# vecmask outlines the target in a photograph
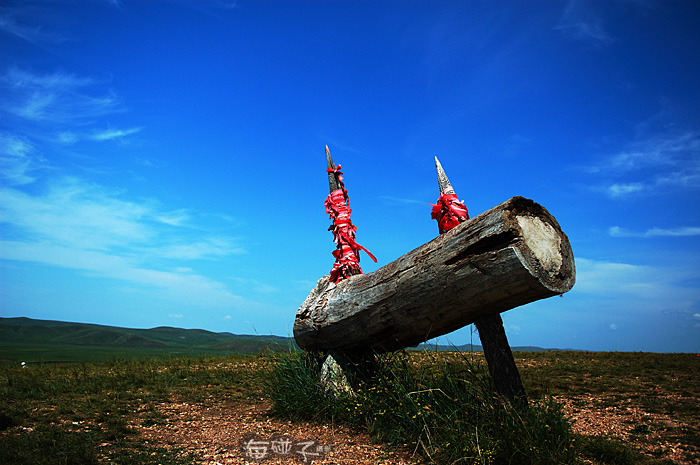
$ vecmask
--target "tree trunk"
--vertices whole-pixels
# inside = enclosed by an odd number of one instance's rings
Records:
[[[329,282],[327,276],[321,278],[297,312],[294,328],[296,343],[304,349],[363,351],[372,350],[379,352],[414,346],[424,341],[453,331],[476,321],[479,317],[496,314],[530,302],[567,292],[575,283],[575,266],[570,244],[554,217],[541,206],[529,199],[515,197],[465,222],[374,272],[350,277],[336,284]]]

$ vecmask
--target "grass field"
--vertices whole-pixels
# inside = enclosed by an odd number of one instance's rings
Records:
[[[237,335],[227,333],[217,333],[203,330],[162,327],[147,329],[137,329],[79,323],[23,318],[0,318],[0,362],[55,363],[69,363],[85,361],[110,361],[120,359],[161,358],[212,356],[223,356],[233,354],[256,354],[263,350],[286,350],[295,344],[290,337]]]
[[[539,451],[539,457],[564,457],[567,463],[700,463],[700,359],[693,354],[550,352],[514,353],[532,406],[536,406],[503,427],[491,420],[491,437],[483,436],[479,454],[467,450],[461,460],[454,461],[455,453],[445,441],[455,423],[435,422],[441,430],[436,434],[428,417],[435,415],[482,415],[480,408],[499,410],[489,399],[481,353],[411,352],[395,355],[384,364],[385,373],[395,377],[369,380],[357,397],[342,400],[330,398],[313,379],[305,381],[300,365],[304,358],[298,352],[210,357],[139,359],[63,364],[35,364],[22,369],[17,362],[0,364],[0,464],[88,464],[92,463],[147,464],[179,464],[205,462],[205,458],[183,444],[160,444],[146,440],[141,432],[144,427],[170,424],[166,407],[175,403],[230,410],[240,403],[253,403],[274,398],[272,413],[295,422],[304,421],[345,424],[372,433],[376,440],[423,455],[422,461],[440,463],[497,463],[498,453],[508,447],[522,447],[501,431],[527,431],[541,447],[568,447],[567,451]],[[328,406],[358,409],[362,412],[344,416],[331,412]],[[285,405],[289,399],[307,399],[304,405]],[[476,375],[471,385],[464,372],[471,369]],[[557,434],[549,434],[548,429],[556,428]],[[307,395],[296,395],[301,388]]]

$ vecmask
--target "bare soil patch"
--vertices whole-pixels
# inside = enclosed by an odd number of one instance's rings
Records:
[[[670,460],[677,464],[700,465],[700,460],[693,457],[700,457],[700,447],[673,439],[682,435],[684,431],[690,430],[700,432],[700,419],[685,421],[674,419],[666,414],[650,412],[634,405],[631,399],[626,402],[610,405],[610,399],[605,396],[584,395],[556,399],[563,405],[566,416],[570,419],[573,432],[586,436],[605,436],[617,438],[631,445],[646,456],[661,460]],[[695,401],[690,398],[686,399],[679,398],[675,400]],[[675,430],[678,434],[673,434]]]
[[[156,444],[161,447],[173,447],[198,455],[206,465],[225,464],[247,464],[262,461],[267,464],[286,463],[303,463],[304,458],[301,453],[280,455],[268,451],[262,460],[256,460],[247,455],[244,439],[253,435],[262,440],[282,436],[292,438],[295,442],[312,441],[330,451],[320,451],[321,457],[307,456],[307,464],[312,460],[314,464],[405,465],[422,463],[418,456],[414,456],[408,451],[396,451],[380,444],[374,444],[368,435],[339,425],[322,425],[305,422],[294,422],[276,419],[268,414],[272,403],[262,398],[258,402],[242,399],[225,405],[206,407],[202,405],[183,402],[175,402],[158,406],[158,411],[164,418],[161,424],[138,427],[139,432],[148,444]]]

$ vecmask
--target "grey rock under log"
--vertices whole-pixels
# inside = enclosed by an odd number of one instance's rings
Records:
[[[567,292],[575,284],[575,264],[570,244],[555,218],[540,205],[522,197],[513,198],[463,223],[372,273],[353,276],[335,284],[328,281],[328,276],[322,277],[298,310],[294,326],[294,335],[298,345],[304,349],[360,351],[373,350],[379,352],[414,346],[424,341],[453,331],[471,323],[481,316],[502,312],[538,300]]]

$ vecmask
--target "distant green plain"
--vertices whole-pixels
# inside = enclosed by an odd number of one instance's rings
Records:
[[[274,336],[253,336],[211,332],[203,330],[162,327],[147,329],[136,329],[23,318],[0,318],[0,363],[14,362],[39,363],[61,363],[130,360],[142,358],[169,358],[231,355],[236,354],[256,354],[264,350],[279,351],[294,347],[293,339]]]

